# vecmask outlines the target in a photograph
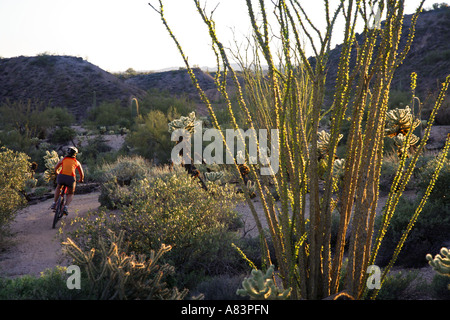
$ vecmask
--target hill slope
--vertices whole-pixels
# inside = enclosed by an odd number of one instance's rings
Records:
[[[429,11],[425,11],[420,14],[417,22],[415,36],[409,52],[406,57],[403,63],[396,71],[391,86],[393,90],[406,91],[410,90],[410,74],[415,71],[418,75],[418,79],[416,93],[424,95],[433,93],[440,89],[440,85],[450,73],[450,7]],[[342,45],[338,45],[334,49],[330,51],[328,65],[327,89],[332,90],[336,76]],[[411,21],[412,15],[404,15],[404,22],[403,35],[400,44],[400,50],[404,48],[406,43]],[[364,35],[356,34],[356,41],[361,44],[364,40]],[[356,49],[352,53],[352,59],[351,63],[355,63]]]
[[[13,58],[0,59],[0,103],[6,99],[15,100],[38,100],[45,103],[50,103],[54,106],[67,108],[78,117],[83,117],[94,102],[99,103],[118,99],[125,102],[132,96],[138,96],[145,93],[141,90],[120,80],[115,76],[80,58],[69,56],[55,56],[46,54],[33,57],[22,56]]]
[[[140,74],[128,77],[116,76],[80,58],[68,56],[56,56],[43,54],[35,57],[20,57],[0,59],[0,103],[6,99],[15,100],[23,100],[34,99],[60,107],[66,107],[80,119],[86,116],[88,110],[94,103],[98,104],[105,101],[121,100],[126,105],[133,96],[142,97],[150,89],[164,90],[173,95],[183,95],[199,103],[199,109],[203,109],[196,91],[185,69],[171,71]],[[402,91],[409,91],[411,72],[415,71],[418,75],[417,92],[423,100],[429,94],[435,94],[441,83],[450,72],[450,7],[424,12],[420,15],[416,30],[416,35],[411,49],[404,62],[397,70],[392,85],[392,89]],[[219,94],[215,88],[213,76],[197,68],[194,70],[200,85],[212,101],[220,101]],[[328,66],[327,89],[332,92],[342,46],[338,45],[330,52]],[[404,46],[411,18],[411,15],[406,15],[404,21],[404,37],[400,47]],[[358,42],[362,41],[363,35],[357,35]]]

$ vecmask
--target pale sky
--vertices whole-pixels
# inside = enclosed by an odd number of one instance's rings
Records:
[[[148,5],[148,1],[157,6],[158,0],[0,0],[0,57],[33,56],[44,52],[57,55],[70,55],[80,57],[110,72],[124,71],[130,67],[139,71],[158,70],[166,68],[184,66],[179,53],[163,25],[158,14]],[[164,0],[166,18],[188,57],[191,65],[215,67],[215,58],[210,48],[210,41],[206,27],[197,12],[192,0]],[[209,13],[220,3],[213,15],[220,40],[227,46],[233,47],[233,37],[241,39],[250,33],[249,20],[245,0],[203,0]],[[319,26],[324,22],[323,1],[300,0],[313,22]],[[412,13],[421,1],[407,0],[405,13]],[[450,2],[439,0],[427,0],[424,8],[429,8],[435,2]],[[330,0],[333,9],[340,0]],[[258,1],[253,1],[256,9]],[[272,1],[267,1],[270,8]]]

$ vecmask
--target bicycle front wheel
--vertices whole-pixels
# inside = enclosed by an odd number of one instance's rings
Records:
[[[56,204],[55,214],[54,215],[52,227],[53,229],[55,228],[57,223],[60,219],[62,217],[64,204],[64,199],[60,196]]]

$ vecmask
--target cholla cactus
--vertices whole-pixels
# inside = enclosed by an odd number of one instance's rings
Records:
[[[250,180],[248,180],[247,183],[247,188],[249,192],[250,197],[252,198],[256,197],[256,187],[255,183]]]
[[[323,130],[319,132],[318,133],[318,139],[317,143],[318,155],[319,159],[323,159],[327,158],[330,152],[329,147],[330,149],[330,134]],[[339,142],[342,138],[344,136],[340,133],[338,140]]]
[[[55,165],[59,162],[61,158],[58,156],[57,152],[53,150],[50,153],[47,149],[45,157],[44,155],[44,159],[46,170],[44,173],[44,177],[45,181],[49,182],[51,181],[55,181],[56,177],[56,175],[54,171]]]
[[[236,293],[242,296],[249,296],[253,300],[285,300],[289,298],[291,292],[291,288],[284,290],[277,287],[273,279],[274,266],[270,266],[264,275],[262,271],[254,269],[251,273],[251,277],[245,278],[242,283],[243,289],[238,289]]]
[[[420,119],[415,119],[413,115],[409,106],[404,109],[399,109],[397,108],[386,113],[386,125],[385,132],[386,136],[393,138],[394,143],[397,149],[397,153],[400,158],[408,149],[416,144],[420,140],[417,136],[411,133],[409,141],[407,145],[403,148],[404,143],[407,133],[411,130],[413,130],[418,127],[421,123]]]
[[[335,177],[342,178],[344,174],[345,170],[345,159],[336,159],[333,164],[333,174]]]
[[[389,111],[386,115],[386,128],[385,130],[386,136],[393,137],[399,135],[401,132],[404,136],[410,131],[408,130],[413,130],[418,127],[421,123],[420,119],[415,119],[413,115],[409,106],[407,106],[403,109],[397,108]]]
[[[128,255],[125,252],[127,248],[124,239],[124,231],[121,231],[117,236],[110,230],[108,230],[109,239],[104,239],[100,236],[98,240],[99,248],[93,248],[86,253],[69,238],[63,244],[65,251],[74,259],[74,263],[85,269],[91,285],[91,293],[99,299],[146,299],[169,300],[182,300],[188,293],[187,289],[180,292],[176,288],[172,289],[167,288],[166,283],[162,282],[163,278],[169,274],[174,272],[174,268],[167,264],[161,266],[157,264],[162,255],[171,250],[171,246],[167,246],[163,244],[158,252],[151,251],[149,257],[141,256],[136,257],[134,254]]]
[[[445,248],[441,248],[440,253],[440,254],[435,255],[434,259],[431,254],[427,254],[425,258],[429,261],[429,265],[432,266],[435,271],[443,275],[448,276],[450,277],[450,253],[449,249]],[[449,288],[450,290],[450,286],[449,284]]]
[[[406,137],[403,133],[399,133],[399,134],[393,137],[392,137],[394,144],[397,149],[397,153],[399,157],[401,157],[405,151],[406,149],[406,151],[411,147],[415,145],[419,140],[419,139],[416,135],[412,134],[411,133],[410,138],[407,145],[403,148],[403,147]]]
[[[224,176],[223,172],[205,172],[204,175],[206,180],[211,182],[215,182],[219,180]]]
[[[195,112],[191,112],[187,117],[183,116],[182,116],[178,119],[176,119],[172,121],[168,124],[169,129],[168,130],[170,134],[174,131],[178,129],[184,129],[193,134],[196,126],[198,125],[198,121],[197,123],[196,118]]]

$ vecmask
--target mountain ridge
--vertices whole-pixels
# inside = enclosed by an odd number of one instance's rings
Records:
[[[78,57],[41,54],[33,57],[22,56],[0,59],[0,103],[9,100],[26,100],[33,99],[60,107],[65,107],[79,119],[86,117],[89,109],[103,102],[118,100],[124,105],[128,105],[133,97],[143,97],[150,90],[154,89],[167,91],[170,95],[183,95],[201,104],[198,94],[190,79],[186,69],[141,73],[126,76],[110,73],[91,63]],[[409,90],[411,72],[418,72],[417,91],[424,99],[438,90],[440,84],[450,72],[450,7],[422,12],[417,22],[416,35],[410,50],[404,62],[397,70],[392,83],[392,90],[403,91]],[[214,83],[213,74],[194,67],[194,71],[201,87],[212,100],[220,98]],[[326,85],[328,90],[332,91],[342,45],[337,45],[329,54],[328,74]],[[412,15],[404,15],[404,36],[408,31]],[[362,41],[364,35],[356,34],[357,41]],[[401,48],[405,43],[406,37],[402,38]]]

